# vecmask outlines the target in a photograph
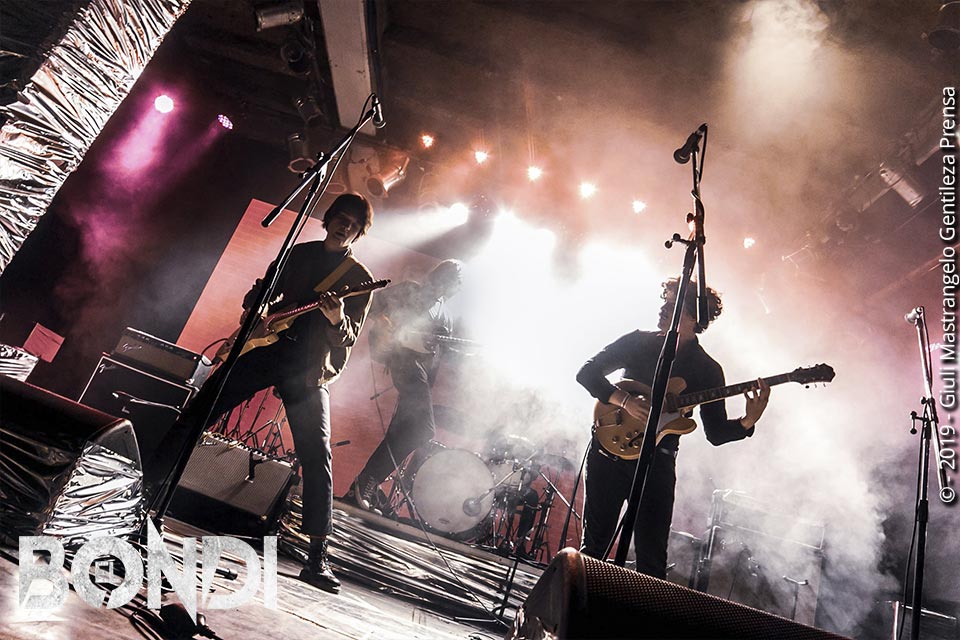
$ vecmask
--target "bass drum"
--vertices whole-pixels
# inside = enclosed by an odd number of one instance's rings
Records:
[[[495,494],[491,489],[495,483],[492,473],[480,456],[470,451],[458,449],[442,449],[432,454],[418,469],[414,477],[411,497],[417,512],[428,528],[435,532],[463,540],[475,537],[478,526],[485,520],[492,509]]]

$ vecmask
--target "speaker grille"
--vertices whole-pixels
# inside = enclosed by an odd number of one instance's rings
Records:
[[[630,613],[632,617],[642,611],[642,619],[656,621],[655,626],[663,631],[674,630],[668,637],[755,638],[761,639],[802,640],[817,638],[842,638],[832,634],[796,623],[790,620],[654,578],[585,556],[581,556],[584,564],[588,597],[587,606],[592,615],[596,611]]]

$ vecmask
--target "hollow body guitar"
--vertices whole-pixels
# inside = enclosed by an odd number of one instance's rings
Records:
[[[756,387],[756,380],[718,388],[683,394],[687,384],[683,378],[676,377],[669,380],[663,409],[656,432],[656,443],[660,443],[664,437],[671,434],[684,435],[695,430],[698,425],[689,417],[696,406],[738,395]],[[646,423],[615,405],[597,402],[594,411],[594,434],[601,446],[609,453],[626,460],[636,460],[639,456]],[[820,364],[813,367],[796,369],[791,372],[763,379],[768,385],[773,386],[789,382],[795,382],[806,385],[819,382],[831,382],[835,375],[833,368],[825,364]],[[649,410],[651,390],[649,386],[634,380],[625,379],[614,385],[622,390],[642,399]]]
[[[245,354],[252,349],[269,345],[278,341],[280,333],[289,328],[297,318],[304,314],[319,309],[320,300],[309,303],[277,311],[263,316],[256,326],[249,340],[242,346],[241,355]],[[335,293],[341,299],[345,299],[350,297],[367,293],[387,286],[391,280],[385,279],[376,281],[367,281],[354,286],[345,286]],[[231,349],[239,332],[238,328],[218,351],[215,359],[225,360]]]

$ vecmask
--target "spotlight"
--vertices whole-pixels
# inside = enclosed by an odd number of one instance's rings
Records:
[[[450,216],[457,226],[466,223],[469,218],[469,206],[462,202],[456,202],[450,206],[448,210]]]
[[[170,113],[174,108],[174,101],[169,96],[162,94],[155,99],[154,106],[156,110],[162,113]]]
[[[432,147],[435,141],[435,139],[432,135],[428,134],[422,134],[420,138],[421,145],[424,149],[428,149]]]
[[[382,198],[387,197],[388,191],[404,180],[407,174],[406,171],[410,160],[408,156],[401,164],[390,167],[386,172],[368,177],[366,181],[366,186],[371,195],[377,198]]]
[[[636,199],[632,201],[632,209],[634,213],[638,214],[642,212],[646,209],[646,203],[640,200]]]
[[[268,5],[263,5],[255,10],[256,30],[258,32],[275,27],[291,25],[301,20],[303,16],[303,7],[302,2],[292,1]]]
[[[316,163],[310,152],[309,145],[307,138],[303,133],[294,133],[287,136],[287,144],[290,160],[288,164],[288,169],[292,172],[297,173],[301,173],[312,167]]]
[[[927,40],[931,46],[944,51],[952,51],[960,48],[960,0],[944,1],[939,10],[937,25],[927,34]]]
[[[543,172],[541,168],[536,166],[530,165],[527,170],[527,177],[531,182],[536,181],[542,176]]]
[[[756,243],[755,239],[751,237],[745,237],[743,241],[743,247],[746,249],[753,247]]]
[[[920,191],[921,187],[912,177],[906,165],[896,160],[881,163],[878,172],[882,181],[904,199],[911,208],[916,208],[924,198]]]
[[[280,52],[281,57],[286,63],[291,72],[301,75],[305,75],[309,73],[311,66],[311,55],[301,41],[296,38],[292,38],[285,41],[281,47]]]
[[[319,118],[323,117],[323,112],[312,95],[298,97],[294,101],[294,105],[298,113],[305,123],[309,125]]]
[[[489,158],[489,154],[485,151],[481,150],[476,150],[474,153],[474,157],[477,164],[482,164]]]
[[[579,186],[579,194],[582,199],[588,199],[595,195],[597,191],[597,188],[595,184],[590,182],[581,182]]]
[[[233,130],[234,125],[227,115],[221,114],[217,115],[217,120],[222,127],[227,130]]]

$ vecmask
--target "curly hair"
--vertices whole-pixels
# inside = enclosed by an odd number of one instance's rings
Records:
[[[707,287],[707,293],[708,303],[707,307],[708,315],[708,325],[714,321],[721,315],[723,308],[722,300],[719,293],[711,287]],[[695,280],[692,280],[687,288],[684,303],[684,310],[695,318],[697,315],[697,288]],[[672,278],[662,282],[662,289],[661,298],[665,300],[669,292],[676,296],[679,284],[679,278]],[[697,325],[695,332],[702,333],[705,329]]]

